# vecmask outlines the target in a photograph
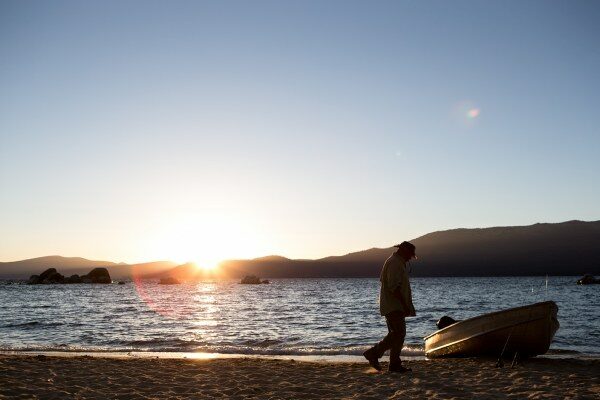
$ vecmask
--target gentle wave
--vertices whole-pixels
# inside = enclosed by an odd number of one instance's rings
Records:
[[[204,343],[192,340],[172,339],[165,340],[161,339],[150,339],[148,340],[139,340],[131,341],[124,343],[124,348],[128,349],[132,348],[149,349],[193,349],[204,344]]]
[[[0,325],[0,329],[17,328],[32,329],[37,328],[52,327],[56,327],[68,324],[64,322],[51,321],[49,322],[31,321],[26,322],[12,324]]]
[[[0,326],[0,328],[8,328],[27,327],[32,327],[41,323],[38,321],[31,321],[29,322],[17,323],[13,324],[9,324]]]
[[[154,351],[273,355],[361,355],[364,350],[383,338],[387,331],[384,318],[379,315],[377,301],[379,282],[375,279],[289,279],[272,280],[272,284],[256,288],[231,282],[188,284],[168,288],[154,283],[145,284],[142,291],[134,285],[108,285],[100,288],[87,285],[55,286],[17,285],[0,285],[0,348],[69,351]],[[443,315],[463,319],[506,308],[553,299],[559,306],[558,316],[561,326],[555,337],[549,354],[600,354],[594,341],[600,334],[598,308],[589,306],[600,302],[600,291],[575,285],[570,277],[550,278],[547,291],[531,290],[545,283],[545,277],[521,277],[513,278],[416,278],[412,282],[417,317],[407,319],[406,353],[419,355],[423,353],[423,338],[436,330],[435,322]]]
[[[292,348],[270,349],[261,349],[244,347],[228,346],[199,346],[188,348],[164,346],[158,346],[150,348],[146,347],[127,346],[123,347],[85,347],[61,345],[59,346],[48,346],[35,345],[31,346],[8,347],[0,346],[0,351],[13,352],[49,352],[53,351],[66,352],[88,352],[92,353],[107,352],[113,353],[126,352],[141,352],[139,353],[152,352],[185,353],[203,353],[236,355],[234,354],[247,355],[283,356],[287,355],[310,356],[361,356],[367,347],[364,346],[346,349],[298,349]],[[416,348],[403,348],[401,355],[411,357],[420,357],[424,356],[424,350]]]
[[[365,349],[364,346],[348,349],[263,349],[247,348],[231,346],[200,346],[191,348],[171,347],[168,346],[164,347],[157,346],[152,348],[131,346],[129,347],[92,347],[94,348],[60,345],[62,346],[34,346],[6,347],[0,346],[0,352],[66,352],[95,353],[161,353],[184,354],[192,353],[203,354],[212,354],[260,356],[329,356],[333,357],[340,356],[361,356]],[[577,351],[565,349],[550,349],[546,354],[551,357],[561,356],[576,357],[587,357],[587,355]],[[424,348],[411,347],[404,347],[401,353],[403,357],[425,357]]]

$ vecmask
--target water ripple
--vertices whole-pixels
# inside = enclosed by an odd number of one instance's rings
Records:
[[[57,286],[0,285],[0,349],[39,349],[193,351],[264,354],[343,354],[360,355],[365,348],[381,339],[386,331],[385,320],[379,316],[377,301],[379,283],[377,279],[273,279],[271,285],[249,286],[230,282],[187,284],[169,287],[150,282],[140,285],[79,285]],[[520,277],[516,278],[414,278],[412,284],[417,317],[407,320],[406,351],[422,352],[422,338],[435,330],[435,323],[443,314],[462,319],[497,310],[547,300],[554,300],[558,303],[561,326],[552,345],[553,351],[598,354],[598,349],[589,340],[600,336],[599,312],[600,292],[599,288],[574,285],[574,277],[550,278],[547,291],[543,277]]]

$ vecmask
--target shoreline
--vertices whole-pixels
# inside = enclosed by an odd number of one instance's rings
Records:
[[[493,360],[460,359],[405,360],[405,365],[414,371],[404,374],[378,372],[363,362],[308,362],[250,357],[206,358],[202,359],[133,357],[53,356],[18,354],[14,355],[0,354],[0,398],[11,398],[146,399],[167,398],[177,400],[192,398],[209,399],[220,398],[269,399],[305,398],[312,399],[372,399],[431,398],[450,399],[473,398],[525,398],[536,399],[559,398],[598,398],[600,394],[600,360],[532,358],[514,367],[495,368]]]
[[[366,361],[362,355],[323,355],[265,354],[223,353],[195,352],[171,352],[149,351],[54,351],[4,350],[0,352],[0,356],[39,356],[73,358],[81,357],[96,358],[127,359],[160,359],[181,360],[185,359],[192,360],[236,359],[278,360],[285,361],[314,362],[343,363],[361,363]],[[425,356],[401,355],[404,360],[417,360],[422,361],[426,360]],[[389,357],[385,355],[381,361],[387,361]]]
[[[30,357],[85,358],[116,359],[120,360],[135,359],[187,360],[263,360],[338,364],[363,364],[367,362],[362,355],[347,355],[343,354],[333,355],[261,354],[226,353],[190,352],[156,351],[85,351],[71,350],[61,351],[51,350],[47,351],[29,350],[0,350],[0,357],[12,356],[19,357]],[[577,354],[569,353],[546,354],[530,358],[526,361],[537,360],[551,360],[600,362],[600,355]],[[462,358],[430,359],[422,355],[408,355],[402,354],[402,360],[406,362],[427,362],[449,360],[477,360],[481,362],[495,363],[496,359],[491,357],[483,358]],[[383,363],[389,362],[389,355],[385,354],[379,361]],[[510,364],[510,360],[505,357],[504,362]]]
[[[310,362],[349,363],[362,363],[367,362],[362,355],[352,355],[338,354],[334,355],[282,354],[258,354],[236,353],[200,352],[147,351],[126,351],[118,350],[112,351],[100,350],[0,350],[0,356],[39,356],[73,358],[82,357],[124,359],[176,359],[202,360],[225,359],[253,359]],[[529,359],[550,360],[575,360],[600,361],[600,355],[587,354],[568,352],[559,352],[537,356]],[[402,353],[402,359],[408,361],[433,361],[422,354],[416,354],[412,351],[408,354]],[[386,353],[380,361],[385,362],[389,361],[389,357]],[[491,360],[495,358],[487,357],[480,360]]]

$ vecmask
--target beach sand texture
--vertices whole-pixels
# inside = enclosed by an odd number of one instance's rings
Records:
[[[513,369],[506,367],[497,369],[492,360],[460,359],[411,361],[406,363],[414,372],[406,374],[379,373],[364,364],[355,363],[299,362],[295,361],[247,358],[202,360],[133,358],[121,359],[90,357],[46,357],[2,355],[0,359],[0,399],[188,399],[236,398],[245,399],[407,399],[517,398],[522,399],[600,399],[600,360],[552,359],[531,359]]]

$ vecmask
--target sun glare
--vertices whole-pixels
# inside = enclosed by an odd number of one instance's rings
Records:
[[[218,264],[221,260],[214,261],[210,261],[204,260],[206,261],[192,261],[192,262],[198,270],[205,271],[209,271],[213,270],[217,268]]]
[[[249,224],[239,218],[224,216],[212,215],[208,216],[188,215],[169,224],[158,232],[149,242],[147,246],[147,259],[168,259],[180,263],[193,262],[199,270],[207,271],[216,269],[221,261],[228,259],[254,257],[261,254],[264,248],[259,241],[260,235],[255,230],[251,229]]]

